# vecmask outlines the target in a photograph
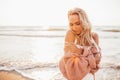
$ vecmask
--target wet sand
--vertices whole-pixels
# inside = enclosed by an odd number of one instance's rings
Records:
[[[26,77],[14,70],[9,70],[11,71],[7,70],[0,70],[0,80],[34,80],[32,79],[31,79],[27,77]]]

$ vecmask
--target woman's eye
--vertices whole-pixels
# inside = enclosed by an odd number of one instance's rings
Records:
[[[69,25],[72,26],[74,25],[70,23]]]
[[[80,25],[80,23],[76,23],[76,25]]]

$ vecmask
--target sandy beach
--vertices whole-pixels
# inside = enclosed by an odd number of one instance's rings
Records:
[[[32,79],[31,79],[27,77],[26,77],[14,70],[0,70],[0,80],[34,80]]]

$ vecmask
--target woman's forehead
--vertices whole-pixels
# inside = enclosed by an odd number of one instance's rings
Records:
[[[78,15],[70,15],[69,18],[69,22],[76,22],[80,21],[80,19]]]

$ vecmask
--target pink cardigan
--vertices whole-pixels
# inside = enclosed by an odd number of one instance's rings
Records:
[[[64,77],[68,79],[69,80],[81,80],[89,73],[90,73],[94,74],[99,68],[99,63],[101,58],[101,54],[100,49],[99,47],[99,51],[98,53],[96,47],[92,47],[88,49],[87,48],[83,48],[83,52],[82,54],[78,53],[72,53],[68,52],[70,53],[65,53],[63,57],[61,59],[59,63],[59,66],[60,70]],[[87,53],[89,55],[83,55]]]

